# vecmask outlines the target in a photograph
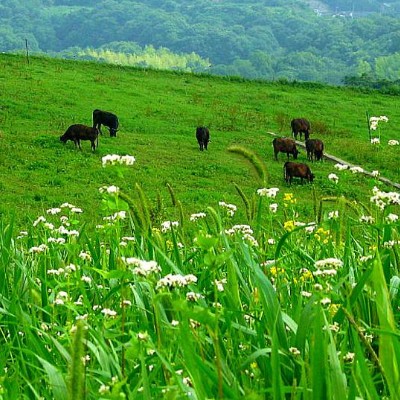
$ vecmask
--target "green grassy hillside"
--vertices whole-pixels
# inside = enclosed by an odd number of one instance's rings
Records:
[[[252,167],[244,158],[227,150],[231,145],[239,145],[255,152],[265,164],[268,172],[267,186],[280,187],[283,191],[292,192],[303,204],[304,212],[310,216],[313,187],[317,195],[344,195],[350,199],[365,199],[376,182],[365,176],[348,172],[342,173],[337,186],[327,179],[328,174],[335,171],[331,162],[316,163],[311,167],[316,176],[314,186],[295,183],[289,189],[283,181],[282,167],[285,157],[281,154],[278,162],[273,159],[270,131],[290,136],[290,119],[300,116],[308,118],[313,126],[313,136],[325,141],[326,151],[369,170],[379,170],[382,176],[398,181],[399,146],[387,146],[388,139],[399,139],[400,101],[398,97],[318,85],[251,81],[129,68],[92,63],[65,61],[46,58],[31,58],[28,65],[24,57],[1,54],[0,59],[0,141],[2,149],[0,164],[1,214],[7,218],[14,212],[19,224],[34,218],[48,208],[68,202],[84,209],[83,219],[90,222],[101,209],[99,186],[115,184],[134,197],[135,184],[139,183],[153,204],[159,194],[165,208],[171,208],[172,204],[166,184],[170,184],[187,213],[199,212],[221,200],[236,204],[242,203],[234,183],[249,197],[262,185]],[[69,125],[76,123],[91,124],[91,113],[96,108],[112,111],[120,117],[120,131],[117,138],[111,138],[105,128],[96,152],[91,152],[89,142],[83,142],[83,151],[76,150],[72,142],[63,145],[59,139]],[[119,174],[101,166],[101,157],[112,153],[133,155],[136,159],[135,166]],[[381,125],[381,146],[370,145],[366,120],[366,110],[372,115],[387,115],[390,121]],[[195,139],[195,127],[201,123],[210,127],[211,141],[208,152],[200,152]],[[299,157],[299,161],[306,161],[304,150]],[[382,190],[392,190],[384,185]]]

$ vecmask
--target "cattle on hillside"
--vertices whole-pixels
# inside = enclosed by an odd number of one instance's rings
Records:
[[[207,127],[201,126],[196,128],[196,138],[199,145],[200,150],[203,151],[204,149],[207,150],[208,144],[210,140],[210,135],[209,130]]]
[[[311,127],[309,122],[307,119],[301,118],[296,118],[291,121],[291,127],[294,138],[297,140],[297,135],[300,134],[300,140],[302,137],[302,133],[304,133],[305,139],[305,140],[309,139],[310,131]]]
[[[66,131],[60,138],[60,142],[66,143],[69,139],[75,143],[75,146],[81,150],[80,140],[89,140],[91,143],[91,147],[94,152],[96,148],[96,143],[98,146],[98,136],[99,132],[97,128],[80,124],[74,124],[69,127]]]
[[[284,170],[284,178],[287,183],[291,184],[292,180],[293,177],[297,177],[301,178],[301,183],[303,183],[303,179],[305,179],[310,182],[312,182],[314,178],[314,174],[312,174],[310,169],[308,165],[301,163],[291,162],[287,161],[289,162],[285,162],[283,170]]]
[[[289,159],[289,155],[292,154],[294,159],[297,159],[298,153],[299,153],[297,149],[295,141],[293,139],[289,138],[281,137],[283,138],[274,138],[273,142],[274,154],[275,160],[278,160],[277,156],[279,152],[285,153],[287,154],[287,158]]]
[[[118,118],[116,115],[110,112],[96,109],[93,112],[93,128],[97,128],[101,134],[101,125],[107,126],[109,129],[110,135],[111,137],[115,137],[118,130],[119,123]]]
[[[322,160],[324,148],[324,145],[322,141],[318,139],[306,139],[305,144],[307,152],[307,158],[311,161],[317,160],[316,161]]]

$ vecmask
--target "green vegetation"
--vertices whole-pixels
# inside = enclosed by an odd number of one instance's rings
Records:
[[[183,0],[119,0],[71,0],[67,1],[51,0],[8,0],[0,5],[0,50],[10,52],[25,51],[25,39],[31,52],[76,59],[93,59],[125,65],[136,65],[157,68],[171,68],[194,72],[200,72],[260,79],[281,79],[308,81],[318,81],[334,84],[341,84],[345,78],[362,76],[373,82],[377,80],[398,80],[400,65],[399,51],[400,13],[400,1],[378,0],[339,1],[273,0],[221,1],[199,0],[190,4]]]
[[[0,164],[1,187],[0,266],[0,398],[6,400],[23,399],[154,399],[173,398],[286,399],[398,398],[400,352],[399,333],[399,194],[372,177],[335,169],[332,162],[309,163],[316,176],[314,184],[284,184],[282,169],[285,155],[274,161],[269,131],[290,135],[290,119],[298,115],[310,119],[314,136],[324,140],[328,152],[369,170],[378,170],[393,181],[398,179],[398,146],[389,146],[387,141],[396,139],[398,97],[311,84],[252,81],[33,57],[28,64],[23,56],[0,55],[0,142],[4,151]],[[104,130],[95,153],[85,141],[80,152],[72,143],[62,144],[58,138],[72,122],[90,124],[93,108],[107,109],[119,115],[121,129],[113,139]],[[195,139],[195,127],[200,124],[210,126],[211,140],[208,151],[200,152]],[[380,137],[380,145],[371,145],[366,120],[366,110],[372,116],[388,116],[378,121],[372,137]],[[108,154],[131,155],[137,159],[133,165],[110,165]],[[327,178],[330,173],[337,173],[338,183]],[[307,161],[303,150],[298,161]]]

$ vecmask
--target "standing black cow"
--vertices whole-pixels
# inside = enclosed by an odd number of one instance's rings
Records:
[[[80,124],[74,124],[69,127],[64,134],[60,137],[60,141],[66,143],[69,139],[75,143],[75,146],[81,150],[80,140],[91,140],[91,147],[94,152],[96,145],[96,141],[98,145],[98,136],[99,132],[97,128],[92,127]]]
[[[279,137],[273,139],[274,156],[276,161],[278,159],[277,156],[279,152],[286,153],[287,155],[287,159],[289,159],[289,154],[292,154],[294,159],[297,159],[298,153],[299,153],[297,149],[295,141],[293,139],[284,137],[280,138]]]
[[[200,150],[203,151],[204,149],[207,150],[208,144],[210,140],[209,128],[201,126],[196,128],[196,138],[198,142]]]
[[[314,175],[306,164],[294,162],[289,162],[289,161],[284,164],[284,178],[287,183],[291,184],[292,180],[293,177],[297,177],[301,178],[301,183],[303,183],[303,179],[305,179],[310,182],[312,182],[314,178]]]
[[[119,124],[118,117],[114,114],[110,112],[109,112],[96,109],[93,111],[93,127],[98,129],[101,134],[101,125],[105,125],[109,128],[110,136],[112,137],[116,137],[116,132],[117,134]]]
[[[305,141],[305,142],[307,153],[307,158],[311,161],[317,160],[316,161],[322,160],[324,148],[324,145],[322,141],[318,139],[309,139]]]
[[[300,134],[300,139],[302,138],[302,134],[303,132],[305,136],[305,140],[309,139],[311,126],[310,125],[309,121],[303,118],[296,118],[291,121],[291,126],[293,135],[296,140],[297,140],[297,135]]]

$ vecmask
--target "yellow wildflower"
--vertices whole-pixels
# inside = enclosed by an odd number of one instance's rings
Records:
[[[294,230],[295,225],[295,221],[291,220],[284,222],[284,229],[289,232]]]

